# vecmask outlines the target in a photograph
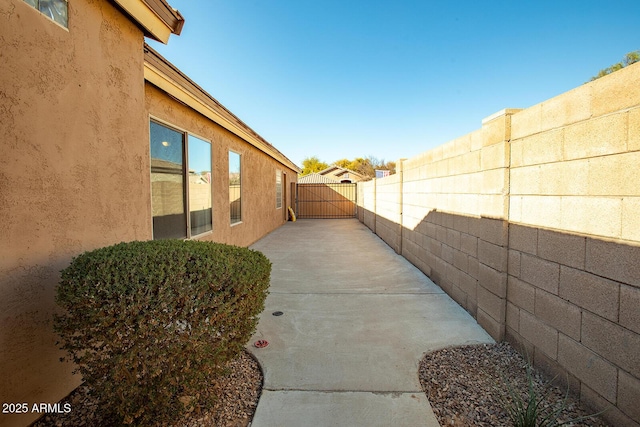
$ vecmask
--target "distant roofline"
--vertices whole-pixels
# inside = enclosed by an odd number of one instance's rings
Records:
[[[320,183],[324,183],[335,184],[341,182],[337,180],[325,175],[321,175],[316,172],[314,172],[303,176],[299,176],[297,182],[301,184],[306,183],[313,184]]]
[[[364,179],[365,175],[349,169],[335,165],[332,165],[317,173],[323,175],[330,172],[332,170],[338,169],[345,172],[352,173]]]

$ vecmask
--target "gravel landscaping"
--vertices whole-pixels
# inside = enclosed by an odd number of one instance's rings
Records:
[[[228,365],[229,371],[228,375],[211,384],[219,398],[211,412],[194,413],[172,427],[246,427],[252,419],[261,392],[263,379],[261,369],[253,357],[245,351]],[[33,427],[50,427],[109,426],[114,425],[107,418],[104,408],[100,408],[94,399],[90,396],[88,387],[80,386],[61,402],[70,403],[72,410],[67,414],[48,414],[36,422]]]
[[[468,346],[444,349],[425,355],[419,366],[419,377],[424,391],[441,425],[458,427],[489,426],[512,426],[502,396],[508,396],[507,383],[514,390],[527,391],[526,360],[508,344],[503,342],[498,344]],[[532,376],[535,389],[541,395],[547,394],[544,405],[545,411],[558,405],[565,406],[556,420],[561,422],[587,416],[593,413],[582,407],[571,395],[567,396],[566,390],[558,387],[550,387],[548,380],[535,371]],[[605,427],[609,425],[598,419],[589,418],[581,421],[567,424],[569,426],[582,426]]]
[[[420,382],[441,425],[457,427],[492,426],[512,426],[500,396],[506,393],[505,383],[509,383],[513,389],[527,390],[526,361],[507,342],[491,345],[478,345],[443,349],[426,355],[419,365]],[[261,391],[263,378],[259,365],[249,353],[245,352],[229,364],[230,374],[211,385],[218,390],[217,394],[220,398],[213,410],[205,413],[194,413],[173,427],[246,427],[252,419]],[[62,403],[70,402],[72,410],[69,414],[50,414],[35,422],[34,427],[69,426],[105,426],[112,425],[90,395],[86,386],[81,386],[69,395]],[[546,407],[564,402],[564,408],[557,420],[564,421],[590,415],[570,394],[565,402],[566,390],[556,387],[547,387],[548,383],[542,376],[534,372],[534,385],[540,393],[548,393]],[[601,419],[591,418],[566,425],[575,426],[608,427]]]

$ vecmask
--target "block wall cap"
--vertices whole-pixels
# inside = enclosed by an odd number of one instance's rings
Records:
[[[499,117],[504,116],[512,115],[519,112],[523,110],[524,109],[512,108],[507,108],[499,111],[487,117],[482,120],[482,124],[488,123],[489,122]]]

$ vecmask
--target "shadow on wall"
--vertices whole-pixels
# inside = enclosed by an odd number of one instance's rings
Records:
[[[0,275],[0,311],[3,324],[0,330],[0,364],[5,374],[0,382],[0,402],[26,402],[29,408],[35,403],[46,402],[53,403],[66,395],[82,381],[79,375],[71,375],[74,367],[71,363],[61,363],[59,359],[66,354],[57,348],[56,342],[58,338],[54,332],[52,322],[53,314],[57,309],[54,300],[56,288],[60,276],[59,272],[69,264],[70,258],[61,254],[58,258],[40,258],[31,265],[14,269]],[[0,425],[27,425],[40,415],[30,412],[25,414],[0,414]]]
[[[552,375],[567,379],[571,387],[590,406],[598,410],[615,405],[604,415],[613,425],[636,426],[640,424],[640,411],[636,405],[640,400],[640,261],[640,247],[614,242],[592,237],[514,224],[504,220],[474,217],[431,211],[412,230],[364,209],[359,212],[358,218],[396,251],[420,269],[472,315],[497,340],[508,340],[528,353],[535,365]]]

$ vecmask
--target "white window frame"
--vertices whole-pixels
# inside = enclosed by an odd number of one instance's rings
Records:
[[[58,19],[51,13],[46,13],[43,11],[41,6],[47,5],[53,3],[51,0],[25,0],[23,1],[33,8],[41,14],[64,29],[68,30],[68,23],[69,17],[68,8],[69,10],[68,0],[56,0],[57,3],[64,3],[64,8],[63,15],[57,15]]]

